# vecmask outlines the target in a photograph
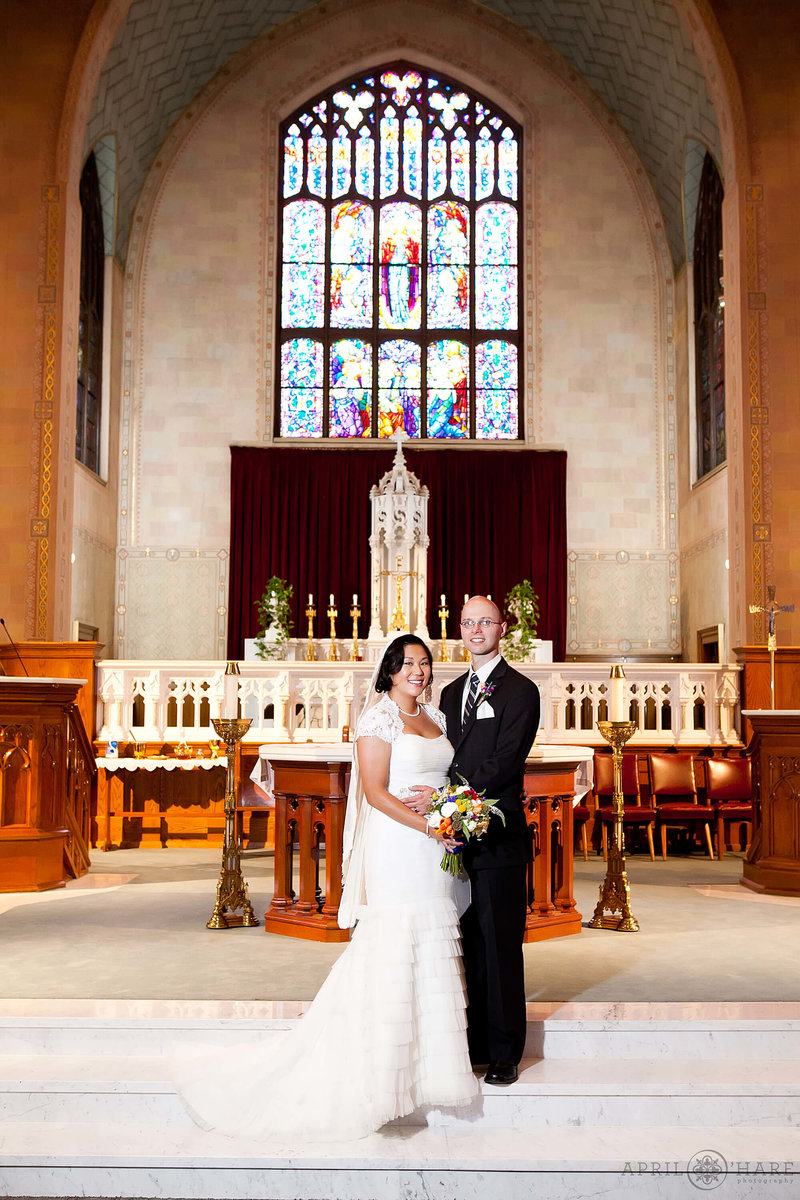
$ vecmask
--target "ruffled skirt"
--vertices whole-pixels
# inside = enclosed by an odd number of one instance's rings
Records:
[[[376,873],[368,898],[348,946],[337,960],[307,1013],[293,1030],[270,1036],[244,1053],[182,1067],[180,1091],[184,1104],[199,1124],[243,1137],[279,1142],[292,1135],[307,1140],[345,1140],[365,1136],[388,1122],[421,1109],[468,1105],[480,1091],[467,1052],[464,987],[458,919],[452,881],[439,869],[440,847],[385,819],[376,822],[369,860]],[[225,1095],[235,1097],[235,1111],[220,1101]],[[383,859],[385,837],[394,861]]]

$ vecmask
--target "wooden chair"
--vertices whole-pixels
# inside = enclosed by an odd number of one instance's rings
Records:
[[[713,806],[716,817],[716,841],[718,858],[723,859],[726,840],[725,822],[734,822],[739,827],[746,825],[746,843],[742,847],[740,831],[739,840],[740,849],[747,850],[752,834],[753,813],[751,763],[749,758],[738,757],[734,758],[711,758],[706,761],[706,791],[709,804]]]
[[[635,753],[623,753],[621,766],[623,799],[623,830],[626,825],[637,827],[645,826],[651,860],[654,860],[653,829],[656,818],[656,810],[652,805],[648,807],[642,805],[639,783],[637,757]],[[594,763],[595,778],[594,790],[597,801],[597,818],[601,823],[603,857],[607,860],[608,828],[613,822],[612,802],[614,786],[613,773],[613,755],[605,753],[595,754]]]
[[[588,805],[584,803],[580,803],[573,806],[573,853],[575,843],[580,842],[584,861],[588,861],[588,824],[593,814]]]
[[[692,753],[657,753],[648,754],[648,768],[652,800],[656,808],[658,826],[661,832],[662,859],[667,860],[667,831],[671,828],[685,828],[690,830],[694,837],[699,825],[703,825],[709,857],[714,858],[710,829],[710,823],[715,811],[708,805],[700,805],[698,801]]]

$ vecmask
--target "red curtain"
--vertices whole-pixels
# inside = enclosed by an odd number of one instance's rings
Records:
[[[314,632],[325,637],[330,632],[325,612],[331,591],[339,609],[338,636],[348,636],[351,630],[349,613],[353,592],[358,594],[362,611],[359,635],[366,636],[369,621],[370,537],[370,489],[391,467],[393,452],[387,448],[255,448],[231,447],[231,561],[229,597],[228,656],[241,658],[244,638],[254,637],[259,629],[255,606],[271,574],[286,580],[293,586],[293,635],[306,635],[305,609],[309,592],[318,606]],[[501,604],[512,585],[529,578],[540,600],[539,637],[552,640],[555,660],[564,658],[566,610],[566,452],[453,449],[403,449],[409,467],[430,491],[428,514],[428,626],[433,638],[441,634],[437,613],[440,594],[445,592],[450,612],[447,635],[457,638],[460,606],[464,594],[489,593]]]

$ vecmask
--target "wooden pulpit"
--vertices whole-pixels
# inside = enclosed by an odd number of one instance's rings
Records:
[[[92,740],[95,730],[95,718],[96,692],[95,687],[96,663],[103,648],[103,643],[93,642],[51,642],[31,640],[16,642],[16,647],[0,642],[0,663],[6,676],[23,677],[26,672],[30,677],[75,679],[81,682],[76,702],[88,739]]]
[[[44,890],[63,886],[67,879],[83,874],[89,867],[89,838],[92,786],[95,772],[94,759],[77,706],[77,698],[84,683],[83,679],[4,677],[0,677],[0,892]]]
[[[742,885],[758,892],[787,895],[800,895],[800,709],[768,710],[747,709],[742,714],[752,725],[754,817],[753,835],[743,867]]]

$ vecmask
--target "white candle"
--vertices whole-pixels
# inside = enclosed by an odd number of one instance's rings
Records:
[[[491,601],[492,599],[491,593],[487,593],[487,599]]]
[[[332,608],[334,604],[334,597],[333,593],[331,593],[329,599],[329,603]]]
[[[612,722],[624,720],[624,699],[623,695],[624,683],[623,678],[612,676],[610,683],[610,719]]]
[[[445,606],[446,602],[445,594],[443,593],[442,593],[440,598],[440,602],[442,606]]]
[[[358,596],[355,592],[353,595],[353,599],[352,600],[353,606],[357,606],[358,604]]]
[[[313,607],[313,596],[310,592],[308,598],[308,605],[309,607]]]
[[[464,598],[463,601],[465,605],[468,602],[469,598],[468,594],[464,594]]]
[[[238,679],[236,675],[227,673],[224,677],[224,694],[223,717],[227,719],[232,719],[238,717]]]

